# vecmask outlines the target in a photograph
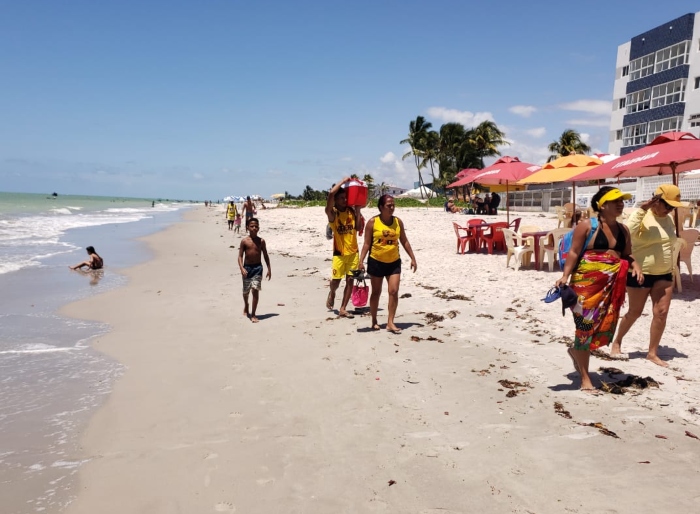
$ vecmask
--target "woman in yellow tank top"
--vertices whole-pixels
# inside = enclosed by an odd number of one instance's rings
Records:
[[[379,215],[372,218],[368,221],[364,232],[364,243],[360,258],[360,269],[365,270],[364,260],[368,253],[367,269],[371,282],[370,311],[372,319],[372,330],[380,330],[377,320],[378,306],[384,279],[386,278],[389,296],[388,309],[387,330],[398,335],[401,331],[394,323],[399,297],[398,293],[400,284],[401,262],[398,245],[399,241],[411,259],[411,269],[415,272],[417,268],[416,260],[409,242],[406,236],[404,226],[401,220],[393,215],[395,207],[393,196],[383,195],[378,201]]]

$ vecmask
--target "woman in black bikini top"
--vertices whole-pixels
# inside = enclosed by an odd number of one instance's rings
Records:
[[[626,247],[626,243],[625,228],[617,221],[618,234],[616,236],[616,241],[614,247],[611,248],[608,238],[604,232],[602,222],[599,222],[597,233],[594,239],[592,250],[613,250],[622,255]]]

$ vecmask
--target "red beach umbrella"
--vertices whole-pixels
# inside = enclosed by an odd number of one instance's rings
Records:
[[[509,211],[508,190],[509,184],[522,180],[530,176],[534,172],[539,171],[541,166],[520,161],[518,157],[505,156],[500,158],[491,165],[485,168],[478,173],[471,177],[474,182],[484,185],[506,185],[506,200],[507,220],[509,224]]]
[[[677,173],[694,170],[700,167],[700,139],[687,132],[668,132],[657,137],[646,146],[571,178],[570,180],[581,181],[611,178],[640,177],[661,175],[672,174],[673,184],[677,184]]]
[[[472,177],[482,172],[484,170],[480,169],[468,168],[460,171],[455,177],[456,180],[451,184],[447,186],[448,189],[463,186],[468,184],[472,182]]]

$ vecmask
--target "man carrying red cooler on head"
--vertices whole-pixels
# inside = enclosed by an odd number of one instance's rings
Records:
[[[330,310],[334,309],[335,294],[342,280],[346,280],[341,305],[338,311],[338,317],[354,318],[346,309],[352,293],[353,281],[352,271],[359,269],[359,259],[357,239],[358,228],[362,227],[360,210],[367,202],[366,186],[362,182],[347,177],[332,187],[329,193],[325,210],[333,235],[332,276],[330,282],[330,289],[327,299],[326,307]],[[349,198],[354,205],[350,205]]]

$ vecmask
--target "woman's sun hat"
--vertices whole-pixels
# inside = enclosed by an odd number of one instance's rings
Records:
[[[681,201],[681,194],[680,190],[677,186],[670,184],[663,184],[656,189],[655,194],[661,197],[661,199],[669,205],[673,207],[681,207],[685,205]]]

